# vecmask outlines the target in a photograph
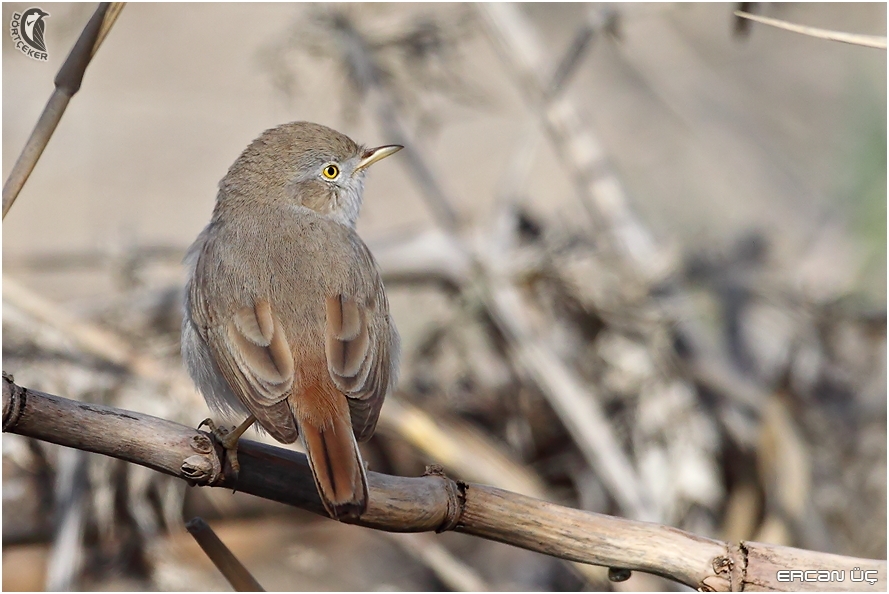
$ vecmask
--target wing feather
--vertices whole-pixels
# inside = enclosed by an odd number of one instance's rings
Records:
[[[338,295],[327,299],[326,352],[329,372],[336,386],[346,394],[349,399],[351,418],[356,439],[360,441],[368,439],[373,433],[385,395],[392,387],[390,381],[394,364],[392,357],[393,353],[397,356],[398,337],[392,325],[387,311],[379,312],[371,305],[361,303],[355,298]]]
[[[262,428],[284,444],[297,440],[298,432],[292,412],[286,400],[292,391],[295,373],[294,359],[282,325],[267,300],[257,300],[253,307],[243,307],[234,314],[224,327],[209,333],[209,343],[221,372],[249,411],[255,416]]]

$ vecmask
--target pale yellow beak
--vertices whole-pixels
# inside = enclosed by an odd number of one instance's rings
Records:
[[[400,145],[387,145],[366,150],[362,155],[361,159],[355,168],[355,173],[368,167],[372,164],[401,150],[404,147]]]

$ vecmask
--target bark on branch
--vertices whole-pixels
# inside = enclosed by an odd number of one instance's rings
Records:
[[[644,571],[673,579],[694,588],[715,591],[755,589],[812,589],[884,590],[887,576],[887,562],[846,557],[751,542],[730,544],[688,533],[671,527],[580,511],[483,485],[454,482],[437,469],[430,469],[425,476],[412,478],[368,472],[370,498],[367,512],[356,522],[362,526],[394,532],[413,532],[455,530],[570,560],[599,565]],[[241,439],[239,448],[240,475],[236,478],[224,472],[223,452],[207,433],[148,415],[96,404],[83,403],[20,387],[5,373],[3,379],[3,431],[126,460],[183,479],[194,485],[234,489],[325,515],[304,454]],[[842,570],[847,578],[842,582],[777,582],[776,575],[781,570]],[[850,579],[853,568],[861,575],[878,580],[854,582]]]

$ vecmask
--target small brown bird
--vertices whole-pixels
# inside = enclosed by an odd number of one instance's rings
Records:
[[[223,414],[248,415],[246,421],[231,432],[216,430],[231,453],[232,466],[237,472],[236,441],[254,421],[281,443],[302,439],[322,502],[332,518],[353,520],[367,507],[367,479],[357,444],[373,434],[384,398],[396,382],[400,342],[376,261],[354,229],[361,205],[365,168],[403,148],[396,145],[367,149],[328,127],[297,121],[266,131],[248,146],[221,181],[212,220],[192,246],[186,259],[190,267],[182,334],[182,354],[189,372],[212,409]]]

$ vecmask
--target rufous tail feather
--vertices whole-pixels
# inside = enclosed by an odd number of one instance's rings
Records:
[[[348,519],[357,519],[367,508],[367,482],[364,467],[349,419],[348,410],[345,415],[338,415],[323,428],[304,420],[299,422],[299,431],[305,447],[318,491],[325,508],[332,517],[339,520]]]

